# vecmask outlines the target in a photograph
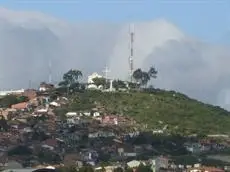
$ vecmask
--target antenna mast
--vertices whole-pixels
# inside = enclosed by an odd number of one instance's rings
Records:
[[[49,82],[51,85],[52,81],[52,66],[51,59],[49,59],[49,65],[48,63],[49,73]]]
[[[129,63],[129,69],[130,81],[133,82],[133,75],[132,77],[133,73],[133,61],[134,49],[133,45],[134,41],[134,24],[130,24],[129,27],[130,41],[130,48]]]

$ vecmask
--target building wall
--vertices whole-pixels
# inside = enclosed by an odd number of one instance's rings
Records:
[[[101,78],[102,76],[97,73],[93,73],[92,75],[88,76],[88,84],[93,84],[94,83],[93,80],[95,78]]]

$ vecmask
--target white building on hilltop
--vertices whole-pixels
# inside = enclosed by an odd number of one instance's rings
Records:
[[[94,83],[93,79],[96,78],[102,78],[102,76],[95,72],[91,75],[89,76],[88,77],[88,88],[94,89],[98,89],[98,88]]]

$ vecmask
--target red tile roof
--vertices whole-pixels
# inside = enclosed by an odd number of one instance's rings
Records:
[[[28,107],[28,103],[27,102],[23,102],[21,103],[15,104],[11,106],[11,108],[16,109],[21,109],[19,110],[26,109]]]

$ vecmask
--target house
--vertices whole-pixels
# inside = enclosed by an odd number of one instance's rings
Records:
[[[29,104],[27,102],[23,102],[21,103],[13,104],[11,107],[12,109],[21,110],[27,109]]]
[[[188,169],[188,172],[224,172],[224,170],[218,168],[212,167],[197,167],[199,168],[194,168]]]
[[[96,132],[91,132],[88,134],[88,138],[101,138],[99,137],[104,138],[113,137],[116,135],[112,132],[108,131],[94,131]]]
[[[161,169],[159,168],[168,169],[169,165],[169,159],[166,157],[160,156],[155,159],[156,170],[157,170]]]
[[[36,112],[38,114],[46,114],[48,112],[48,108],[40,108],[42,109],[37,109]]]
[[[12,160],[13,161],[8,161],[6,169],[11,169],[9,170],[16,169],[22,169],[23,168],[22,164],[16,161]]]
[[[187,150],[188,151],[192,153],[199,153],[201,151],[201,147],[202,147],[200,143],[185,143],[185,145],[184,145]]]
[[[52,84],[48,84],[44,82],[42,82],[39,87],[39,91],[42,92],[48,91],[54,88],[54,85]]]
[[[84,161],[93,162],[96,160],[97,160],[98,156],[98,155],[97,151],[91,150],[88,150],[81,152],[81,156],[82,156]]]
[[[6,167],[7,165],[8,158],[7,157],[4,153],[0,153],[0,169],[2,167]]]
[[[51,150],[54,150],[55,146],[56,148],[58,144],[58,141],[55,139],[48,139],[44,141],[42,145],[43,148],[47,148]]]
[[[49,104],[51,106],[58,107],[62,106],[60,104],[54,101]]]
[[[70,112],[66,113],[66,116],[67,118],[77,116],[77,112]]]
[[[37,96],[37,91],[33,89],[29,89],[25,90],[22,94],[22,96],[28,97],[29,100],[32,100],[36,98]]]
[[[98,112],[94,112],[93,115],[93,117],[99,117],[100,115],[100,113]]]
[[[105,166],[104,168],[105,172],[113,172],[116,168],[120,167],[116,165],[113,166]],[[101,171],[104,169],[102,167],[99,167],[95,168],[95,171]]]
[[[117,125],[118,123],[118,121],[117,116],[113,115],[107,115],[103,117],[102,120],[102,124],[111,125]]]
[[[1,171],[4,172],[33,172],[37,169],[29,168],[23,168],[21,169],[8,169]]]
[[[76,165],[76,166],[81,168],[83,166],[83,162],[79,160],[80,158],[78,154],[76,153],[69,153],[65,154],[63,161],[64,165],[69,166]]]
[[[127,164],[128,167],[131,168],[136,168],[140,166],[141,162],[136,160],[131,160],[133,161],[129,161]]]
[[[79,124],[80,124],[80,117],[73,117],[71,118],[67,118],[67,123],[70,124],[76,124],[74,125]]]

